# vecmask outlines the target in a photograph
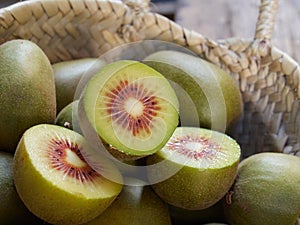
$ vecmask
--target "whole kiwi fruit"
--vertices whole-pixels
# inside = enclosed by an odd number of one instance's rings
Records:
[[[225,215],[230,225],[295,225],[300,212],[300,157],[289,155],[282,153],[266,152],[264,153],[258,153],[243,160],[239,165],[237,179],[231,191],[229,191],[226,197],[227,200],[224,206],[225,211]]]
[[[25,206],[21,200],[17,192],[16,193],[13,177],[13,154],[1,151],[0,154],[0,200],[1,198],[0,205],[0,223],[4,225],[15,225],[20,224],[20,220],[24,224],[30,224],[34,225],[38,224],[42,224],[43,221],[39,219],[30,212]]]
[[[197,225],[206,223],[210,223],[214,222],[223,223],[226,221],[225,216],[223,210],[223,199],[222,199],[210,207],[200,210],[190,210],[177,207],[176,207],[172,205],[168,205],[172,221],[172,225],[183,225],[187,224],[192,225]]]
[[[53,71],[49,60],[41,48],[36,44],[30,41],[17,39],[6,42],[0,46],[0,149],[4,149],[10,152],[14,152],[18,142],[25,130],[34,125],[42,123],[54,123],[56,114],[55,84]]]
[[[181,126],[198,126],[224,132],[229,131],[241,116],[243,111],[243,106],[242,97],[236,81],[224,70],[209,62],[194,55],[172,50],[162,50],[149,55],[142,61],[165,76],[169,81],[173,87],[179,100],[180,108],[180,120]]]
[[[83,76],[88,76],[88,74],[93,74],[100,70],[103,65],[105,65],[105,62],[97,58],[81,58],[77,59],[59,62],[52,64],[53,69],[55,78],[56,95],[57,107],[57,114],[66,106],[70,103],[74,101],[74,96],[76,92],[77,86]]]
[[[78,116],[77,112],[78,108],[78,100],[75,100],[64,107],[58,114],[56,118],[55,122],[57,125],[65,127],[70,129],[73,130],[73,124],[78,124]],[[78,129],[76,129],[76,132],[81,133],[78,126],[76,128],[78,127]]]
[[[140,225],[171,225],[171,221],[169,212],[166,203],[161,200],[155,193],[149,185],[147,186],[145,182],[141,180],[134,178],[126,178],[131,180],[126,182],[130,184],[128,184],[123,187],[122,191],[114,202],[101,214],[95,219],[85,225]]]

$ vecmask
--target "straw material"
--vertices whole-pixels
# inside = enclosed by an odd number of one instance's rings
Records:
[[[152,13],[149,9],[149,0],[128,0],[124,1],[102,0],[32,0],[18,3],[0,10],[0,44],[15,38],[28,39],[38,44],[45,52],[52,63],[73,59],[87,57],[96,57],[108,50],[121,44],[140,40],[157,39],[175,43],[188,48],[201,57],[219,66],[230,73],[237,81],[243,96],[244,104],[244,114],[231,134],[237,139],[242,148],[244,157],[260,152],[266,151],[281,152],[300,156],[300,115],[299,111],[300,87],[300,69],[298,63],[282,51],[271,45],[271,38],[278,4],[277,0],[262,0],[254,40],[245,40],[241,38],[230,38],[223,40],[212,40],[200,34],[180,26],[162,15]]]

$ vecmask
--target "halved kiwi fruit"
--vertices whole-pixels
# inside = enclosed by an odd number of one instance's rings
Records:
[[[20,197],[30,211],[38,217],[51,224],[80,224],[88,221],[96,217],[108,207],[120,192],[122,188],[122,179],[120,173],[112,163],[104,158],[101,160],[97,160],[98,166],[102,168],[103,174],[98,173],[92,169],[85,159],[84,150],[89,149],[89,145],[81,135],[69,129],[55,125],[41,124],[28,129],[23,135],[18,145],[14,158],[14,178],[16,189]],[[120,181],[120,183],[113,182],[107,179],[106,176],[112,176]]]
[[[147,157],[148,169],[148,174],[149,180],[157,194],[168,203],[181,208],[193,210],[198,210],[207,208],[213,205],[223,197],[232,185],[236,175],[241,152],[240,147],[236,141],[223,133],[202,128],[186,127],[178,127],[170,139],[162,149],[153,155]],[[163,166],[158,165],[163,162]]]
[[[179,105],[177,97],[173,89],[166,78],[153,69],[137,61],[129,60],[121,60],[109,64],[105,66],[95,75],[89,80],[82,96],[79,101],[78,114],[80,126],[84,133],[87,121],[93,127],[99,136],[107,145],[112,145],[112,149],[133,157],[142,157],[152,154],[162,148],[174,131],[178,124],[178,117]],[[88,121],[82,119],[86,117]]]

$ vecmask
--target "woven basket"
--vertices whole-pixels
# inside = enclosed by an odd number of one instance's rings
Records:
[[[39,45],[45,52],[52,63],[86,57],[97,57],[112,48],[121,44],[141,40],[156,39],[176,43],[189,49],[201,57],[228,71],[238,82],[244,100],[244,114],[231,135],[240,143],[244,157],[263,151],[281,152],[300,156],[300,100],[300,69],[297,62],[271,44],[271,38],[278,4],[277,0],[262,0],[255,35],[253,40],[246,40],[239,38],[232,38],[214,41],[200,34],[182,27],[165,17],[149,11],[149,0],[128,0],[124,1],[102,0],[36,0],[20,2],[0,10],[0,43],[19,38],[31,40]]]

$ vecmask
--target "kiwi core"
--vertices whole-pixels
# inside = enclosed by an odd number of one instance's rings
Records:
[[[96,177],[100,175],[93,169],[87,164],[83,157],[77,144],[75,144],[66,140],[59,140],[51,139],[49,146],[48,156],[50,160],[52,167],[59,171],[63,172],[65,176],[66,175],[73,177],[82,182],[90,181]]]
[[[175,131],[172,136],[164,147],[158,153],[162,158],[169,159],[174,162],[183,165],[195,168],[207,169],[207,168],[211,169],[222,168],[230,166],[234,164],[239,160],[240,156],[240,148],[237,142],[228,136],[223,133],[207,129],[202,128],[188,127],[177,127]]]
[[[206,138],[194,136],[186,135],[188,136],[180,137],[176,137],[171,141],[167,143],[166,148],[172,151],[176,151],[177,152],[195,160],[205,159],[210,158],[208,159],[213,159],[221,149],[220,146],[217,145],[211,142]]]
[[[133,98],[129,98],[125,103],[125,109],[128,114],[132,114],[134,118],[136,118],[142,115],[143,113],[144,107],[142,103],[137,99]]]
[[[76,167],[81,168],[86,166],[87,164],[78,157],[78,155],[69,149],[65,149],[66,153],[66,161],[70,164],[75,166]]]
[[[150,93],[146,91],[140,91],[145,89],[142,84],[139,84],[135,82],[129,84],[128,81],[120,81],[119,85],[114,89],[109,91],[106,95],[110,100],[107,104],[108,113],[112,115],[112,120],[118,122],[124,128],[131,132],[135,136],[140,135],[143,133],[150,133],[152,118],[157,115],[156,111],[161,109],[157,105],[157,101],[154,96]]]

